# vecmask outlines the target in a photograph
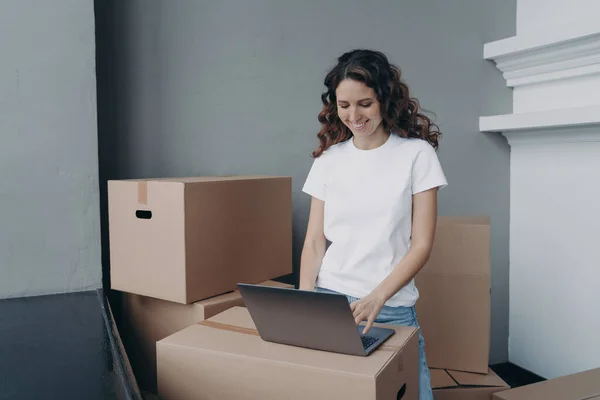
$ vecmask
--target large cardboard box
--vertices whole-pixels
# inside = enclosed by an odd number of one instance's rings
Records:
[[[510,387],[503,380],[490,369],[487,374],[480,374],[440,369],[431,369],[431,381],[435,400],[490,400],[492,393],[508,389]]]
[[[428,365],[432,368],[446,369],[488,374],[490,338],[490,228],[489,219],[485,217],[439,217],[432,251],[428,262],[414,279],[421,296],[416,305],[417,314],[426,345],[426,350]]]
[[[589,370],[552,379],[496,393],[492,396],[494,400],[596,400],[600,400],[600,368]]]
[[[144,390],[153,393],[157,393],[156,350],[156,342],[184,328],[204,320],[235,306],[244,306],[243,300],[238,290],[190,304],[182,304],[124,292],[115,292],[120,295],[121,313],[120,324],[121,336],[139,387]],[[260,284],[268,286],[287,287],[293,286],[275,281],[268,281]]]
[[[170,178],[142,180],[120,180],[108,182],[111,289],[182,303],[190,303],[234,290],[238,282],[257,283],[292,273],[292,205],[290,177],[235,176],[229,177]]]
[[[258,336],[255,326],[247,310],[240,307],[233,307],[199,324],[193,325],[157,342],[159,396],[163,399],[220,399],[234,400],[325,399],[330,400],[341,399],[418,400],[418,329],[411,327],[385,325],[395,329],[396,333],[368,357],[361,357],[283,345],[264,341]]]

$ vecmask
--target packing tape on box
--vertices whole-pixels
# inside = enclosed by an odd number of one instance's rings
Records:
[[[199,324],[213,328],[230,331],[240,333],[248,334],[256,336],[260,336],[256,329],[240,327],[234,325],[226,324],[208,320],[200,321]]]
[[[207,320],[205,320],[198,323],[198,324],[217,329],[240,333],[253,335],[256,336],[260,336],[257,330],[253,328],[246,328],[228,324]],[[399,346],[394,346],[386,344],[382,344],[377,350],[386,350],[391,351],[395,353],[393,358],[391,362],[395,362],[397,365],[397,372],[401,372],[403,369],[403,348]]]
[[[142,181],[138,182],[138,203],[140,204],[147,205],[147,181]]]

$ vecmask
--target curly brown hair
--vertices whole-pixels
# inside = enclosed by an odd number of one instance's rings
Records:
[[[344,54],[338,58],[338,64],[326,75],[324,83],[328,90],[321,96],[323,107],[317,118],[323,126],[317,135],[320,143],[317,149],[312,152],[313,157],[318,157],[328,148],[333,145],[350,139],[353,135],[349,128],[343,124],[338,117],[337,110],[336,90],[341,80],[350,79],[362,82],[375,91],[377,98],[381,105],[383,129],[389,133],[394,133],[405,138],[419,138],[427,141],[437,150],[441,133],[438,126],[420,111],[420,106],[418,100],[410,97],[409,88],[401,79],[401,72],[399,68],[391,64],[383,53],[371,50],[354,50]]]

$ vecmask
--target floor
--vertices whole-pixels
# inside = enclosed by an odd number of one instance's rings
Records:
[[[0,300],[0,400],[11,399],[88,399],[128,399],[137,400],[142,398],[128,363],[123,357],[124,352],[106,300],[102,290],[87,292]],[[538,376],[509,363],[491,365],[494,371],[512,387],[524,385],[544,380]]]
[[[1,300],[0,307],[0,399],[120,399],[141,399],[139,393],[128,378],[126,367],[118,353],[118,342],[114,335],[114,327],[104,311],[107,307],[102,290],[87,292]]]

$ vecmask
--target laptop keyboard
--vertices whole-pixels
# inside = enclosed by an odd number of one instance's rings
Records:
[[[377,339],[376,337],[368,336],[361,336],[362,343],[364,348],[366,349],[371,346],[371,345],[377,341]]]

